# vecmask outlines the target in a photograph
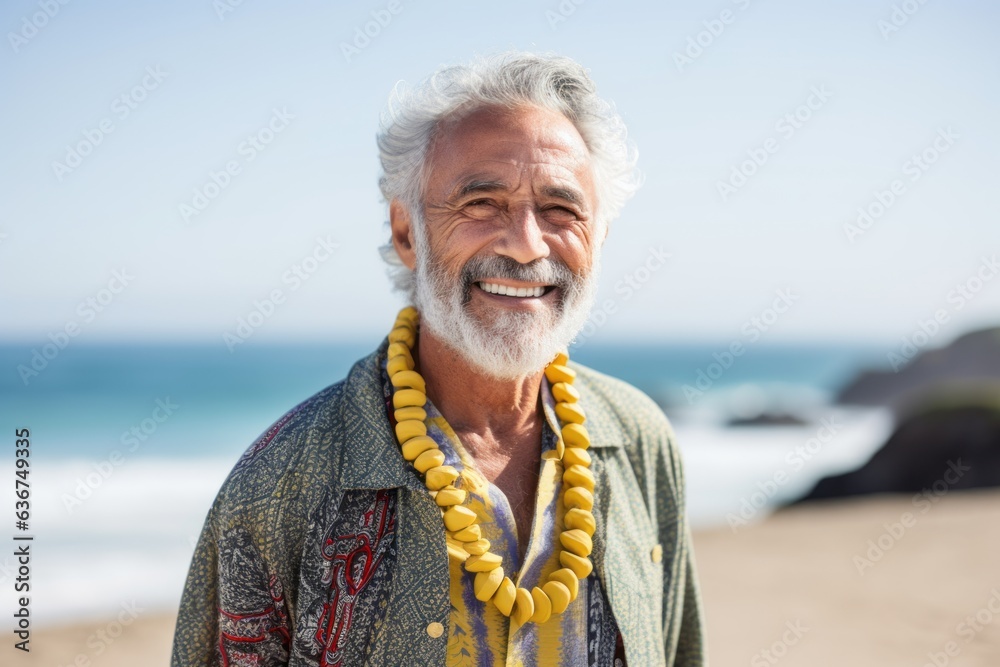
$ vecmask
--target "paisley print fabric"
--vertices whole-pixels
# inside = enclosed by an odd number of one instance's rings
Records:
[[[209,511],[189,568],[176,625],[171,663],[174,667],[215,665],[294,666],[343,665],[447,665],[458,624],[452,597],[452,574],[439,511],[412,467],[402,458],[387,415],[382,372],[388,340],[384,339],[378,349],[356,363],[345,379],[321,391],[283,416],[251,445],[225,481]],[[587,581],[585,611],[574,622],[574,656],[586,654],[587,665],[613,665],[614,646],[624,653],[629,665],[695,667],[706,665],[703,617],[685,508],[682,464],[669,421],[651,399],[627,384],[571,361],[591,432],[595,494],[594,572]],[[516,632],[506,658],[549,665],[545,656],[518,645]],[[542,528],[546,540],[554,533]]]

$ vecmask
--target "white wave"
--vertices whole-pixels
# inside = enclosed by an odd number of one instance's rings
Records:
[[[130,603],[146,611],[176,610],[193,550],[211,503],[236,460],[128,458],[120,464],[79,460],[55,462],[34,459],[30,474],[32,510],[31,612],[34,622],[45,625],[77,618],[108,617]],[[725,428],[708,422],[674,422],[684,459],[689,513],[695,527],[724,523],[728,514],[739,511],[742,500],[750,497],[778,471],[787,471],[788,478],[757,512],[756,521],[776,504],[806,491],[820,477],[860,465],[887,439],[892,423],[885,411],[832,409],[822,415],[842,425],[837,432],[800,470],[791,470],[785,456],[818,435],[819,421],[803,426]],[[12,555],[0,556],[0,588],[10,590],[17,568]],[[13,508],[13,484],[5,485],[3,507]],[[6,463],[0,469],[4,479],[13,479],[14,467]],[[6,614],[14,611],[12,595],[2,596]]]
[[[893,418],[888,410],[829,407],[813,413],[807,424],[800,426],[746,426],[725,428],[706,422],[674,422],[674,428],[684,461],[689,517],[695,527],[707,527],[725,523],[731,513],[739,517],[745,501],[753,508],[751,520],[763,518],[778,505],[804,495],[822,477],[857,468],[867,461],[888,438],[893,430]]]

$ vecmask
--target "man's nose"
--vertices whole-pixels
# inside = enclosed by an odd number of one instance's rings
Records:
[[[549,253],[549,247],[545,239],[535,211],[529,205],[518,210],[509,220],[504,230],[502,238],[496,247],[496,253],[508,256],[522,264],[527,264],[537,259],[548,257]]]

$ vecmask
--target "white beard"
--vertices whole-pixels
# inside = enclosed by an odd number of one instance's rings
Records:
[[[600,246],[595,246],[591,270],[585,276],[575,275],[563,263],[545,258],[531,264],[517,264],[509,258],[500,256],[470,259],[457,276],[445,274],[431,254],[422,220],[414,220],[416,255],[414,302],[420,312],[421,325],[485,374],[500,379],[513,379],[527,376],[542,370],[560,350],[566,349],[585,324],[596,295],[600,264]],[[470,289],[480,289],[470,282],[490,277],[536,282],[560,286],[559,303],[540,312],[512,311],[497,307],[492,322],[481,322],[470,313],[462,301]],[[485,263],[490,269],[477,275],[468,270]]]

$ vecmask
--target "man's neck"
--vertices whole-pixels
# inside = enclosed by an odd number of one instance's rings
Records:
[[[498,379],[484,375],[482,371],[436,337],[429,330],[423,329],[418,338],[416,364],[427,385],[427,395],[457,433],[490,434],[504,436],[537,432],[543,417],[538,400],[544,369],[524,377],[513,379]]]

